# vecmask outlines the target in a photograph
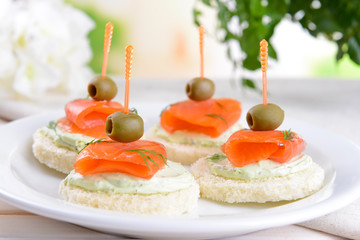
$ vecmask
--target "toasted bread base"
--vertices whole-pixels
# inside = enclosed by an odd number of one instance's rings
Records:
[[[50,168],[54,169],[65,174],[69,174],[72,169],[73,171],[73,166],[76,160],[77,152],[64,148],[56,146],[52,140],[52,139],[46,136],[40,132],[40,128],[33,134],[33,143],[32,147],[33,153],[35,157],[39,162],[44,164]]]
[[[60,184],[59,192],[67,201],[85,206],[104,209],[124,212],[128,213],[145,214],[170,216],[179,215],[193,211],[197,206],[199,195],[199,186],[195,183],[188,188],[168,193],[161,193],[148,195],[134,194],[111,194],[99,192],[88,191],[84,189],[66,184],[64,180]]]
[[[169,142],[163,139],[158,137],[155,133],[155,126],[146,132],[144,136],[144,140],[145,139],[156,141],[164,145],[166,149],[168,159],[171,159],[171,161],[178,162],[185,165],[189,165],[195,162],[200,158],[216,153],[221,152],[220,147],[206,147],[175,143]]]
[[[193,164],[190,169],[200,187],[201,197],[211,199],[217,201],[230,203],[253,202],[263,203],[270,201],[275,202],[285,200],[294,200],[308,196],[316,192],[322,187],[324,179],[324,171],[320,166],[313,162],[309,168],[304,171],[295,173],[282,177],[273,177],[264,179],[244,180],[239,180],[227,179],[217,176],[211,174],[206,158],[202,158]]]

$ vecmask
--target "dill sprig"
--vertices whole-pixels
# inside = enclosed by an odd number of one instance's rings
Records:
[[[133,108],[130,109],[130,112],[134,113],[138,115],[138,113],[137,109],[133,107]]]
[[[150,170],[149,163],[148,165],[148,160],[152,162],[157,168],[159,168],[158,164],[148,155],[146,153],[154,154],[156,156],[160,159],[167,165],[165,156],[164,155],[152,150],[142,149],[130,149],[132,150],[127,150],[125,151],[135,152],[139,154],[141,154],[140,155],[144,161],[148,169]]]
[[[162,110],[160,114],[160,116],[167,110],[172,106],[177,104],[180,102],[175,102],[177,103],[173,103],[168,105],[163,109]]]
[[[225,110],[226,110],[223,104],[219,103],[218,101],[214,101],[219,107]]]
[[[56,130],[57,122],[53,121],[51,121],[49,122],[47,127],[50,129],[54,130],[56,133]]]
[[[217,119],[223,120],[226,124],[227,125],[228,125],[227,121],[225,120],[227,119],[225,119],[219,115],[215,114],[205,114],[205,116],[211,117]]]
[[[224,160],[228,157],[224,154],[220,154],[216,153],[217,154],[214,154],[208,157],[207,160],[209,160],[213,162],[219,162]]]
[[[293,142],[294,135],[290,128],[289,130],[282,131],[283,135],[284,133],[284,138],[285,140],[289,140],[289,141]]]
[[[97,139],[95,138],[93,139],[89,142],[85,143],[85,146],[81,149],[78,151],[78,154],[82,151],[88,146],[91,144],[96,143],[105,142],[109,143],[111,142],[115,142],[113,141],[106,140],[106,138]]]

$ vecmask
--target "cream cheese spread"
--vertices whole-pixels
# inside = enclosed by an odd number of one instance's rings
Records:
[[[154,132],[156,136],[169,142],[183,144],[193,145],[205,147],[219,147],[224,144],[231,135],[238,130],[243,129],[239,123],[235,123],[234,125],[217,138],[213,138],[201,133],[196,133],[184,130],[175,131],[175,132],[171,134],[167,133],[158,123],[154,128]]]
[[[225,155],[218,155],[215,157],[209,157],[208,162],[210,170],[213,175],[219,176],[230,179],[237,179],[246,180],[266,178],[273,177],[279,177],[302,171],[306,169],[311,165],[312,161],[311,157],[305,154],[302,154],[295,157],[289,161],[283,164],[270,160],[262,160],[256,163],[247,165],[243,167],[236,167],[231,164]]]
[[[79,151],[83,149],[86,145],[88,143],[94,140],[94,138],[90,137],[80,134],[74,134],[68,133],[57,127],[55,122],[50,122],[48,126],[41,128],[40,132],[46,136],[53,140],[54,144],[58,147],[64,147],[74,151]]]
[[[190,187],[195,181],[191,173],[184,168],[181,164],[170,161],[168,161],[164,168],[160,170],[149,180],[121,173],[101,173],[92,175],[84,176],[73,171],[66,177],[65,182],[70,185],[82,188],[91,191],[96,191],[108,193],[137,194],[142,194],[146,195],[151,194],[172,192]]]

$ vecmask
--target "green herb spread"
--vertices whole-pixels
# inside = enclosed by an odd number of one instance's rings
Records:
[[[51,122],[47,125],[49,126],[44,127],[40,130],[42,134],[43,134],[53,140],[54,144],[58,147],[63,147],[77,152],[84,148],[88,142],[90,142],[94,140],[94,138],[90,137],[80,134],[72,134],[68,133],[57,127],[55,122]]]
[[[271,177],[279,177],[302,171],[308,168],[311,164],[312,160],[310,156],[303,154],[298,156],[287,162],[283,164],[279,163],[269,160],[262,160],[256,163],[247,165],[243,167],[236,167],[231,164],[224,154],[216,154],[207,158],[210,170],[213,175],[220,176],[224,178],[233,179],[250,180],[255,179],[259,179]]]
[[[154,131],[157,137],[161,138],[169,142],[177,143],[182,144],[192,145],[204,147],[219,147],[224,144],[231,135],[242,128],[240,124],[236,123],[230,128],[217,138],[212,138],[204,134],[190,132],[188,131],[177,131],[171,134],[167,133],[159,124],[156,125]]]
[[[95,191],[108,193],[137,194],[142,194],[146,195],[151,194],[172,192],[186,188],[192,185],[195,181],[193,177],[181,164],[169,161],[167,161],[167,165],[156,173],[152,178],[148,180],[121,173],[103,173],[85,176],[82,175],[73,171],[66,177],[65,182],[70,185],[82,188],[91,191]]]

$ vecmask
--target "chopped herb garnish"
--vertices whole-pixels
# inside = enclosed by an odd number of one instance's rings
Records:
[[[209,160],[213,162],[219,162],[226,159],[227,158],[225,154],[221,154],[215,153],[217,154],[214,154],[207,158]]]
[[[292,131],[290,130],[292,129],[290,129],[286,131],[282,131],[282,132],[284,135],[284,139],[287,140],[291,141],[292,143],[294,136],[294,135]]]
[[[150,169],[149,165],[147,160],[148,160],[155,164],[157,168],[159,168],[158,164],[148,155],[146,153],[154,154],[156,156],[160,159],[167,165],[165,156],[164,155],[152,150],[140,149],[130,149],[132,150],[127,150],[127,151],[139,153],[142,158],[144,161],[148,169]]]
[[[62,134],[58,134],[57,129],[57,122],[53,121],[50,121],[47,127],[55,132],[55,133],[59,138],[60,140],[65,142],[62,136],[60,135]]]

